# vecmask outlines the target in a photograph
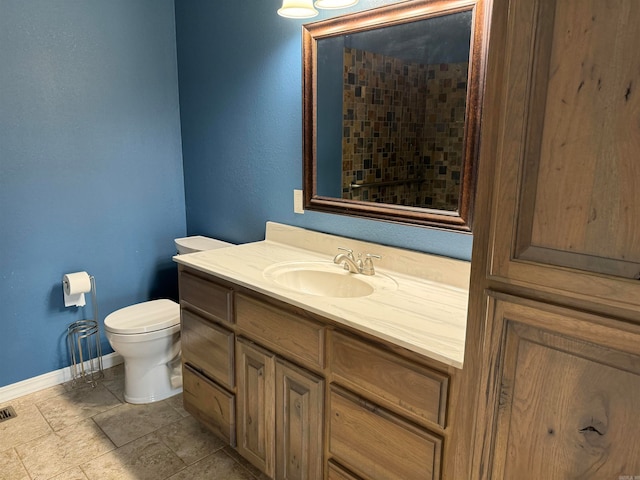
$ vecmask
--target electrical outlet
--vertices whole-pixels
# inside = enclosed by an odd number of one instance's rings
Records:
[[[294,213],[303,214],[304,214],[303,201],[303,191],[301,190],[294,189],[293,194],[294,192]]]

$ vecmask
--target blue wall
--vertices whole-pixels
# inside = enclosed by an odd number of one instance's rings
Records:
[[[68,323],[91,316],[91,309],[64,308],[61,284],[62,274],[83,269],[96,276],[101,318],[114,309],[154,297],[175,294],[175,267],[170,258],[174,252],[173,239],[186,233],[185,209],[178,104],[174,10],[173,0],[0,0],[0,331],[0,387],[69,365],[63,336]],[[104,353],[111,351],[103,339]]]
[[[262,240],[266,221],[270,220],[326,232],[465,259],[470,259],[472,238],[468,235],[307,211],[304,215],[293,214],[293,190],[302,187],[302,152],[301,25],[306,22],[319,20],[343,13],[367,9],[395,2],[379,0],[361,0],[356,7],[337,11],[324,11],[313,20],[296,20],[279,17],[275,12],[282,3],[278,0],[215,1],[207,0],[176,0],[176,18],[182,135],[188,232],[192,234],[204,234],[235,242]]]
[[[435,230],[312,212],[293,214],[292,190],[302,187],[301,134],[301,21],[281,18],[276,13],[280,0],[174,0],[163,0],[0,0],[0,329],[0,387],[68,366],[64,335],[68,323],[91,316],[90,303],[85,309],[63,308],[61,278],[64,273],[85,270],[96,276],[101,319],[116,308],[153,298],[176,295],[173,237],[189,234],[204,234],[235,242],[262,240],[267,219],[321,231],[462,258],[470,258],[472,237]],[[338,13],[371,8],[392,2],[381,0],[361,0],[358,6]],[[180,114],[178,110],[178,69],[180,82]],[[316,20],[337,14],[323,12]],[[103,338],[104,353],[112,351]],[[176,69],[176,30],[179,65]]]

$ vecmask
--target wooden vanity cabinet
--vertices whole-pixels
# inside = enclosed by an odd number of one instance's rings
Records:
[[[213,431],[234,445],[242,456],[270,478],[281,480],[389,480],[444,479],[446,442],[450,435],[448,407],[452,376],[451,369],[413,353],[359,336],[357,332],[346,332],[341,326],[303,310],[194,272],[181,267],[181,290],[185,408]],[[214,305],[205,291],[213,289]]]

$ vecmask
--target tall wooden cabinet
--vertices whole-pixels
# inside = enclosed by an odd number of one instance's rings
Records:
[[[474,247],[473,305],[477,307],[467,339],[472,348],[470,356],[479,362],[472,479],[613,479],[640,476],[640,334],[640,33],[640,3],[636,0],[495,0],[487,80],[488,90],[480,165],[482,181],[493,186],[479,189],[490,209],[475,218],[491,227],[478,232],[487,236]]]

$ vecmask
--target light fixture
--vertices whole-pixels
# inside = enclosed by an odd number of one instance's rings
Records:
[[[281,16],[289,18],[308,18],[318,16],[318,12],[313,5],[313,0],[283,0],[282,7],[276,12]]]
[[[350,7],[358,3],[358,0],[315,0],[315,8],[326,9],[334,9]]]

